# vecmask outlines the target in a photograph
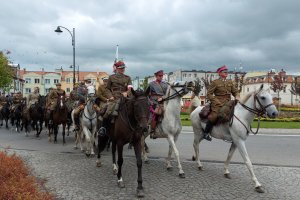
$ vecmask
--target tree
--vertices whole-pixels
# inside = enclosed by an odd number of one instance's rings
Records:
[[[143,85],[143,89],[146,90],[148,86],[148,78],[150,77],[145,77],[144,80]]]
[[[12,83],[13,73],[11,69],[8,64],[9,63],[7,57],[2,53],[4,52],[0,51],[0,88],[7,90],[10,84]]]
[[[278,73],[280,74],[274,76],[274,79],[272,83],[271,81],[271,85],[270,87],[273,91],[277,93],[278,101],[278,108],[280,105],[280,93],[281,91],[285,91],[287,86],[288,85],[284,85],[284,83],[282,73]]]
[[[300,81],[298,82],[299,77],[295,77],[295,82],[292,83],[291,88],[290,90],[293,95],[297,95],[300,96]]]

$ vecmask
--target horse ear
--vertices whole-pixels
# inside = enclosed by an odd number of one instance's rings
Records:
[[[264,86],[264,84],[261,84],[260,88],[260,92],[263,88]]]

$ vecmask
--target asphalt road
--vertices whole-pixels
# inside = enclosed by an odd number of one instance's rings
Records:
[[[250,135],[246,142],[248,153],[253,164],[276,166],[287,166],[300,167],[300,133],[297,135],[295,130],[290,133],[285,133],[286,129],[270,129],[263,131],[257,135]],[[47,152],[68,153],[80,153],[73,150],[74,142],[74,134],[70,132],[70,136],[66,136],[67,145],[62,145],[62,139],[61,132],[58,136],[58,144],[49,143],[45,129],[39,138],[35,138],[33,131],[28,137],[25,137],[24,133],[17,133],[12,129],[8,130],[1,127],[0,132],[0,145],[3,149],[8,147],[15,149]],[[214,139],[212,142],[204,141],[200,142],[200,157],[202,161],[221,162],[225,161],[227,154],[229,150],[230,144],[220,140]],[[193,135],[192,131],[189,127],[185,127],[179,137],[177,144],[181,159],[190,161],[194,153],[193,146]],[[163,158],[167,157],[168,147],[168,143],[166,139],[154,139],[147,138],[146,141],[150,149],[149,158]],[[243,162],[242,158],[237,150],[232,159],[233,164]],[[126,147],[124,153],[129,156],[133,155],[133,150],[128,150]]]

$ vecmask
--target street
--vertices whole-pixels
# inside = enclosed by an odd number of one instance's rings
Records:
[[[264,194],[256,193],[248,171],[244,164],[237,150],[234,156],[230,168],[232,180],[223,178],[223,163],[226,158],[230,144],[215,139],[211,142],[203,141],[201,145],[200,151],[205,171],[198,171],[196,163],[190,161],[193,154],[193,135],[190,130],[183,130],[177,143],[186,177],[181,180],[178,176],[177,163],[173,161],[173,170],[167,172],[164,159],[167,155],[168,144],[166,139],[147,140],[150,150],[150,164],[143,164],[143,184],[145,188],[145,199],[273,199],[298,199],[300,195],[298,190],[300,182],[300,170],[299,147],[300,137],[296,135],[285,136],[266,134],[254,136],[250,135],[246,143],[251,160],[254,165],[254,172],[265,190]],[[57,199],[136,199],[135,194],[137,174],[136,165],[133,150],[128,150],[127,146],[124,147],[124,158],[123,179],[127,188],[118,188],[116,183],[117,179],[112,173],[110,152],[104,152],[103,159],[103,167],[97,168],[95,163],[96,158],[87,158],[78,150],[73,150],[73,132],[66,139],[67,145],[62,145],[61,132],[58,138],[58,144],[49,143],[44,130],[39,139],[34,136],[33,132],[27,137],[22,133],[17,133],[13,130],[8,130],[0,128],[0,145],[1,149],[9,148],[14,152],[23,157],[32,169],[34,174],[39,177],[47,180],[46,187],[57,195]]]

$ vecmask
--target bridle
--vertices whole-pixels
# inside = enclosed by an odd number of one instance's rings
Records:
[[[163,98],[163,100],[161,102],[167,101],[175,98],[178,96],[183,97],[186,93],[187,95],[189,88],[192,86],[188,86],[188,82],[187,82],[183,85],[171,85],[168,83],[167,83],[172,90],[176,92],[175,93],[171,95],[166,97],[167,98]],[[181,89],[177,91],[175,88],[176,87],[180,87]]]
[[[275,104],[271,103],[265,106],[263,106],[259,99],[257,95],[262,91],[260,91],[254,95],[254,108],[251,108],[240,102],[238,102],[241,106],[250,112],[258,116],[258,124],[256,132],[252,131],[251,124],[250,126],[250,130],[253,134],[257,134],[260,127],[260,117],[262,117],[267,112],[266,109],[271,106]],[[249,131],[246,125],[235,115],[233,116],[244,126],[247,131],[247,134],[249,134]],[[233,122],[233,117],[230,123],[230,127],[231,126]],[[258,104],[260,108],[257,107],[257,102]]]
[[[259,92],[254,95],[254,108],[251,108],[240,102],[239,103],[242,107],[254,114],[259,116],[259,117],[263,116],[266,112],[266,109],[271,106],[275,104],[271,103],[265,106],[262,105],[258,97],[256,96],[260,93]],[[257,108],[257,104],[255,103],[258,103],[260,108]]]

